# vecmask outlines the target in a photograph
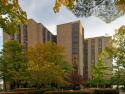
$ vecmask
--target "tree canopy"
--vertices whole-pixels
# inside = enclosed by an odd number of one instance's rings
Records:
[[[18,0],[0,0],[0,28],[2,28],[4,32],[8,33],[9,35],[13,35],[17,30],[18,32],[18,25],[22,23],[26,23],[27,18],[26,14],[27,13],[23,11],[20,6],[18,2]]]
[[[124,80],[125,76],[125,26],[121,26],[120,28],[116,30],[115,34],[113,35],[112,46],[111,48],[107,48],[107,51],[111,57],[112,58],[114,59],[113,70],[112,84],[119,85],[124,85],[125,83],[125,78]]]
[[[82,16],[86,17],[95,16],[100,18],[106,22],[108,23],[123,15],[125,11],[125,1],[123,0],[56,0],[55,6],[54,9],[55,12],[59,12],[60,9],[62,5],[66,6],[70,11],[72,11],[73,14],[78,17],[84,17]]]
[[[124,61],[125,55],[125,26],[120,27],[118,30],[117,29],[115,35],[113,37],[113,48],[112,53],[113,51],[113,57],[116,63],[119,67],[120,68],[125,68],[125,59]]]
[[[92,74],[92,80],[90,82],[95,85],[97,85],[98,88],[100,84],[101,85],[105,85],[105,81],[107,80],[111,80],[107,78],[106,80],[106,78],[109,74],[107,73],[109,69],[108,66],[107,67],[104,57],[105,59],[105,52],[103,52],[99,55],[99,59],[98,60],[93,67]],[[110,74],[110,75],[111,75],[112,74]]]
[[[114,36],[113,37],[113,47],[112,52],[115,63],[114,68],[115,73],[114,74],[114,78],[118,79],[115,81],[119,82],[116,84],[125,84],[125,79],[124,81],[125,73],[125,26],[121,26],[117,31],[116,29],[116,32]]]
[[[48,42],[50,43],[44,44],[39,44],[34,47],[30,48],[29,53],[28,51],[29,63],[29,72],[31,73],[31,77],[36,84],[41,86],[41,85],[45,86],[47,85],[51,85],[51,83],[58,84],[56,85],[61,85],[65,83],[65,79],[72,70],[73,69],[71,64],[69,64],[66,60],[64,55],[64,51],[63,47],[58,46],[54,43]]]
[[[4,81],[4,83],[5,85],[8,81],[11,84],[15,83],[15,87],[17,85],[19,81],[23,81],[27,79],[27,75],[28,75],[26,71],[27,69],[27,61],[23,48],[23,46],[16,41],[9,41],[4,44],[2,52],[0,56],[0,70],[1,74],[0,75],[1,79],[5,80]]]

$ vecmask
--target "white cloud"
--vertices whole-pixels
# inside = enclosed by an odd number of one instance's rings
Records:
[[[54,1],[56,0],[27,0],[23,1],[23,0],[21,2],[21,4],[24,10],[26,10],[29,17],[34,19],[39,22],[40,22],[45,25],[48,29],[55,33],[56,29],[56,25],[64,23],[73,21],[78,20],[80,19],[85,29],[85,37],[90,37],[104,35],[107,33],[107,34],[112,35],[116,27],[117,28],[121,26],[121,25],[125,24],[125,16],[120,18],[109,24],[107,24],[98,18],[94,17],[84,18],[85,17],[81,18],[76,18],[70,11],[63,7],[59,13],[54,13],[53,11]]]
[[[69,22],[78,20],[80,19],[82,23],[85,30],[85,37],[92,37],[105,35],[106,33],[110,35],[112,35],[114,33],[115,29],[119,28],[120,26],[125,24],[125,16],[119,18],[111,23],[107,24],[98,18],[94,17],[84,18],[85,17],[81,18],[76,18],[70,11],[63,7],[59,13],[55,13],[53,12],[53,8],[55,0],[50,0],[52,1],[48,0],[20,0],[20,3],[24,11],[25,10],[27,12],[28,18],[32,18],[36,20],[38,22],[40,22],[52,32],[55,34],[56,34],[56,25]],[[0,32],[0,49],[2,46],[2,32]]]
[[[56,30],[56,25],[69,22],[78,20],[80,19],[84,27],[85,31],[85,37],[92,37],[105,35],[106,33],[110,35],[112,35],[114,33],[115,29],[119,28],[120,26],[125,24],[125,16],[119,18],[111,23],[107,24],[98,18],[94,17],[84,18],[84,17],[82,18],[78,18],[73,15],[70,11],[63,7],[59,13],[55,13],[53,12],[53,8],[55,0],[20,0],[20,3],[24,11],[25,10],[27,12],[28,18],[32,18],[36,20],[38,22],[40,22],[45,26],[52,32],[55,34]],[[0,31],[0,42],[2,42],[2,35]],[[0,44],[0,47],[2,47],[1,45],[3,44]]]
[[[3,41],[3,37],[2,30],[0,30],[0,51],[2,49]]]

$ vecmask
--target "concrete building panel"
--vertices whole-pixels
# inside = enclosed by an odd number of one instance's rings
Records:
[[[66,59],[67,57],[68,62],[72,63],[72,48],[71,50],[72,46],[72,25],[70,24],[65,24],[63,25],[58,25],[57,28],[57,32],[58,30],[57,35],[57,44],[64,47],[65,49],[66,55]]]
[[[27,49],[30,47],[33,47],[38,44],[43,43],[45,43],[49,41],[54,41],[56,40],[55,35],[54,35],[48,30],[40,23],[38,23],[32,19],[30,19],[29,18],[28,23],[27,25],[19,25],[19,31],[14,35],[14,39],[18,41],[19,41],[19,43],[23,44],[26,50]],[[9,35],[8,35],[5,33],[3,33],[3,37],[4,35],[3,40],[4,42],[8,41],[10,39]],[[48,33],[48,37],[47,35]],[[47,40],[44,40],[45,39]]]
[[[67,60],[71,63],[77,67],[74,68],[76,68],[78,73],[81,75],[83,75],[83,43],[84,35],[83,28],[80,22],[81,21],[78,21],[74,22],[63,24],[57,26],[57,44],[63,46],[65,49]]]
[[[102,37],[97,37],[85,39],[86,42],[87,40],[88,48],[87,50],[89,51],[86,51],[88,56],[88,58],[84,58],[84,59],[88,59],[89,60],[85,60],[84,64],[86,64],[87,62],[88,67],[87,65],[88,69],[88,75],[87,73],[88,77],[84,77],[89,79],[88,80],[92,79],[92,70],[94,65],[98,60],[98,58],[101,52],[104,51],[105,48],[109,46],[111,46],[111,39],[112,41],[111,37],[107,37],[101,36]],[[106,56],[105,61],[106,65],[110,68],[112,68],[112,59],[110,59],[107,57]],[[113,72],[111,71],[106,72],[110,74],[106,76],[104,77],[108,79],[111,78],[111,73]],[[84,57],[86,54],[86,53],[84,53]]]

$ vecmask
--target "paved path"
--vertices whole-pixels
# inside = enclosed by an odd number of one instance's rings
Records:
[[[125,92],[121,92],[118,94],[125,94]]]

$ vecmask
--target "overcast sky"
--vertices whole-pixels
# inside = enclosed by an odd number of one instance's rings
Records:
[[[55,34],[56,34],[56,25],[69,22],[79,20],[81,20],[82,23],[85,31],[83,32],[85,32],[85,36],[86,38],[89,37],[102,36],[108,34],[108,35],[112,35],[115,31],[115,29],[119,28],[120,26],[125,24],[125,16],[123,16],[119,18],[111,23],[108,24],[104,22],[98,18],[94,17],[84,18],[78,18],[73,15],[70,11],[63,7],[60,12],[55,14],[53,11],[53,8],[55,0],[20,0],[21,7],[27,12],[28,18],[31,18],[37,21],[38,22],[40,22],[52,32]],[[2,32],[0,32],[0,49],[2,46]]]

